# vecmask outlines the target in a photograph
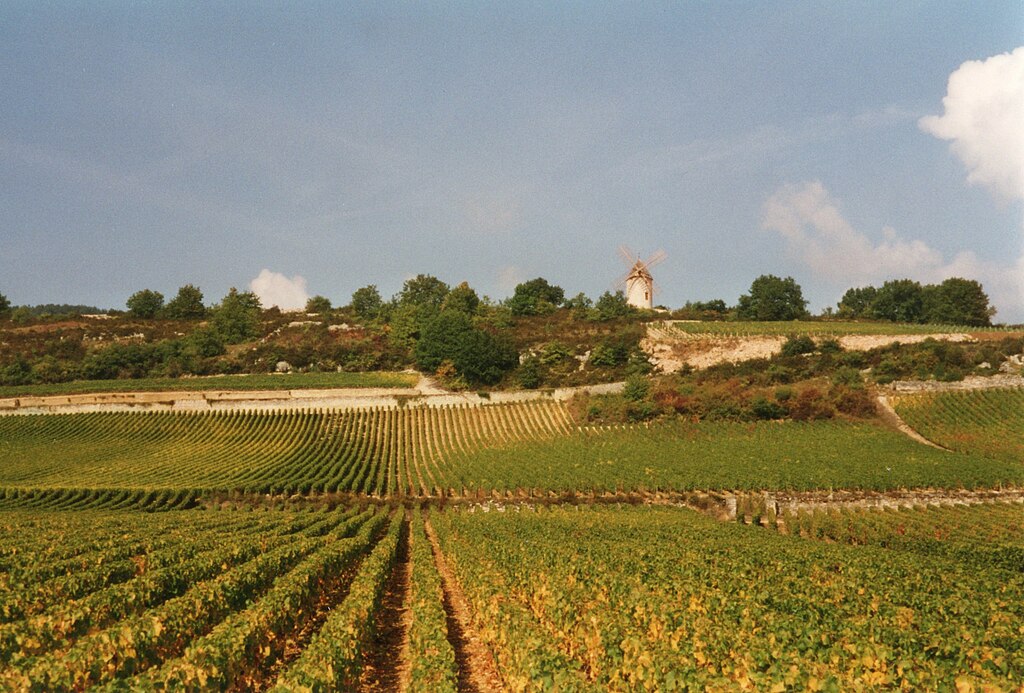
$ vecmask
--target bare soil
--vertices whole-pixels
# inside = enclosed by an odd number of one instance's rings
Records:
[[[697,369],[704,369],[720,363],[737,363],[754,359],[769,358],[781,352],[782,347],[786,340],[785,336],[771,335],[740,337],[692,335],[652,326],[640,345],[662,372],[672,373],[687,365]],[[836,337],[840,344],[847,350],[864,351],[898,342],[905,344],[922,342],[930,338],[953,342],[969,341],[973,338],[970,334],[944,334],[878,335],[848,335]]]
[[[435,563],[441,577],[449,638],[454,650],[458,669],[458,687],[459,691],[485,692],[506,690],[498,673],[493,654],[481,639],[473,626],[469,604],[441,549],[435,532],[430,521],[425,519],[425,528],[432,547]]]

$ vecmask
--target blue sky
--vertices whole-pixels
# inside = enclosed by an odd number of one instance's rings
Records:
[[[538,276],[596,298],[625,270],[615,249],[625,243],[643,256],[664,248],[669,258],[655,270],[659,302],[675,307],[688,300],[737,299],[764,272],[797,278],[815,311],[835,303],[846,288],[906,276],[930,283],[955,274],[982,280],[1005,321],[1024,321],[1024,143],[1015,124],[1024,113],[1024,49],[1024,9],[1014,2],[708,3],[170,3],[3,3],[0,9],[0,290],[16,304],[69,302],[121,308],[132,291],[150,287],[170,296],[184,283],[198,284],[212,303],[233,287],[256,287],[268,302],[292,303],[308,292],[345,304],[356,288],[373,283],[388,297],[410,276],[425,272],[503,299],[517,282]]]

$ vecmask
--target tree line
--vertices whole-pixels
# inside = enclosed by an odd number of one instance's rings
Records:
[[[189,283],[169,300],[151,288],[135,292],[126,300],[127,316],[142,320],[191,321],[175,338],[142,343],[118,343],[98,349],[72,341],[56,344],[31,358],[13,351],[0,360],[0,384],[62,381],[67,379],[132,377],[268,370],[280,359],[291,358],[313,365],[326,359],[331,368],[357,369],[416,367],[425,372],[438,373],[455,385],[493,385],[512,377],[524,388],[565,384],[585,354],[587,368],[606,369],[608,375],[622,376],[650,369],[638,347],[643,322],[656,314],[630,307],[623,292],[604,292],[595,302],[582,293],[567,298],[564,289],[540,277],[518,284],[510,297],[497,303],[479,295],[466,281],[452,287],[433,275],[421,274],[404,282],[400,291],[386,301],[374,284],[356,289],[347,305],[335,309],[325,296],[309,298],[305,311],[362,325],[361,332],[339,344],[339,336],[305,337],[306,346],[284,349],[264,341],[226,361],[227,346],[263,338],[275,319],[254,293],[233,288],[217,304],[206,306],[202,290]],[[988,326],[994,311],[979,282],[953,277],[933,286],[906,279],[889,281],[878,287],[852,288],[843,295],[836,311],[826,311],[825,317]],[[688,303],[671,316],[719,320],[786,321],[811,318],[800,286],[792,277],[759,276],[731,308],[722,299]],[[602,336],[569,344],[562,335],[566,329],[595,334],[586,324],[608,323]],[[0,293],[0,319],[12,317],[11,302]],[[559,318],[547,319],[558,310]]]

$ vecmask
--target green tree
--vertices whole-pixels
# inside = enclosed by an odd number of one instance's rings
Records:
[[[217,336],[226,344],[235,344],[253,339],[258,335],[262,308],[259,298],[253,292],[239,292],[236,288],[232,287],[229,292],[213,310],[211,325]]]
[[[136,318],[147,319],[154,318],[161,311],[164,306],[164,297],[160,292],[144,289],[131,295],[127,301],[126,305],[131,316]]]
[[[954,277],[947,279],[926,293],[927,313],[927,322],[976,326],[987,326],[991,324],[991,318],[995,313],[995,309],[990,306],[989,298],[978,281]]]
[[[780,278],[774,275],[762,275],[753,281],[748,294],[742,295],[739,299],[737,314],[740,319],[759,321],[789,321],[808,317],[807,302],[803,297],[801,288],[792,277]]]
[[[571,310],[575,317],[582,318],[586,316],[588,312],[593,308],[593,302],[585,293],[581,292],[575,296],[565,300],[563,305],[570,310]]]
[[[538,278],[516,285],[513,296],[508,300],[508,305],[514,315],[539,315],[551,313],[564,302],[564,290],[560,287],[551,284],[543,278]]]
[[[838,311],[838,316],[846,318],[861,318],[872,317],[872,305],[878,290],[872,286],[866,286],[866,287],[854,288],[847,290],[837,305]]]
[[[179,288],[176,296],[164,306],[163,314],[167,317],[173,319],[186,320],[201,319],[206,316],[207,310],[203,303],[204,297],[202,291],[192,284],[187,284]]]
[[[605,321],[625,316],[630,314],[636,312],[636,308],[628,303],[627,299],[623,291],[619,290],[614,293],[607,291],[600,296],[594,306],[596,316],[599,321]]]
[[[2,294],[0,294],[0,320],[8,317],[11,311],[11,304],[8,298]]]
[[[426,372],[435,372],[446,360],[454,366],[458,374],[471,384],[494,384],[518,365],[518,354],[510,342],[474,326],[470,317],[461,311],[442,311],[427,322],[416,345],[415,351],[417,366]]]
[[[402,305],[411,305],[430,310],[439,310],[449,292],[449,288],[446,283],[431,275],[420,274],[413,278],[406,281],[397,297],[398,303]]]
[[[925,322],[925,306],[926,292],[919,282],[908,279],[886,281],[878,290],[871,304],[871,313],[875,317],[895,322],[912,323]]]
[[[331,301],[327,298],[318,294],[308,299],[305,308],[305,312],[309,313],[322,314],[330,313],[332,309]]]
[[[442,310],[456,310],[471,315],[476,313],[481,301],[476,292],[469,286],[467,282],[462,282],[451,290],[444,299],[442,306]]]
[[[353,293],[350,306],[357,317],[362,320],[371,320],[377,318],[380,314],[383,307],[383,302],[376,285],[369,285],[358,289]]]

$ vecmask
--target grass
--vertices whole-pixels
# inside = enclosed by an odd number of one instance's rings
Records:
[[[394,372],[344,372],[330,373],[256,374],[182,378],[153,378],[114,380],[82,380],[63,383],[0,387],[0,397],[41,396],[125,392],[233,390],[241,391],[346,388],[413,388],[418,380],[418,375]]]
[[[880,322],[826,321],[792,321],[770,322],[739,321],[733,322],[694,321],[670,321],[671,327],[687,334],[733,336],[784,336],[794,334],[833,336],[858,335],[876,335],[880,336],[992,332],[1005,332],[1008,328],[976,327],[957,325],[921,324],[908,324]]]

